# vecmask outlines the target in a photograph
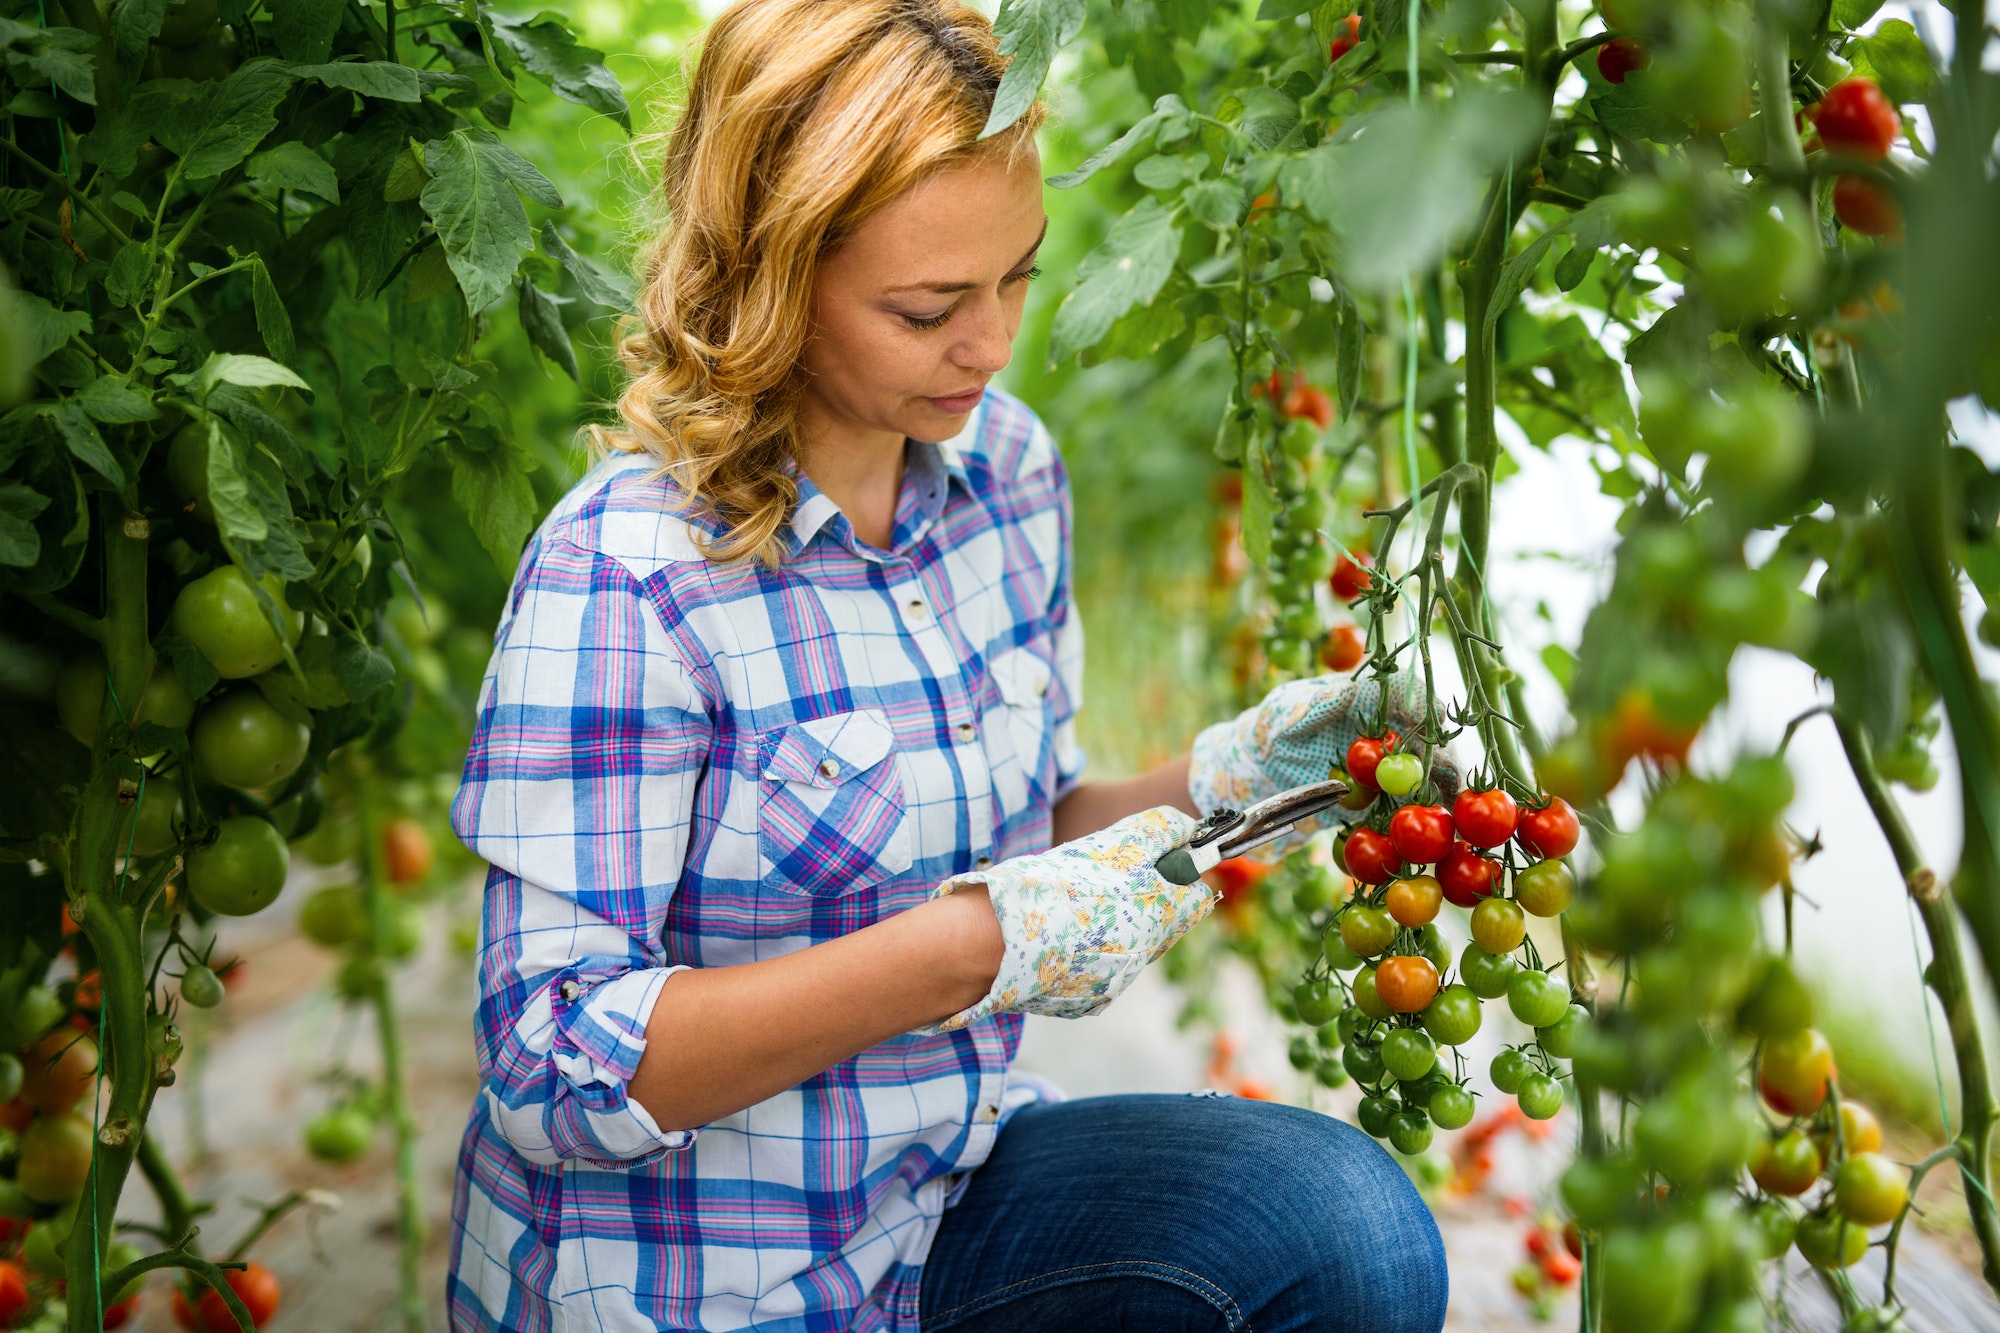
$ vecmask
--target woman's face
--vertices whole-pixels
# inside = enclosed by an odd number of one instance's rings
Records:
[[[802,360],[809,375],[804,404],[808,440],[862,442],[876,436],[937,441],[955,436],[978,403],[985,386],[1009,361],[1037,251],[1046,227],[1038,154],[1029,147],[1010,166],[998,159],[947,170],[921,183],[878,212],[821,265],[816,300],[816,329]]]

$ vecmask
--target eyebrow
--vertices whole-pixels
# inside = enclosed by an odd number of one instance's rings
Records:
[[[972,282],[927,282],[902,285],[886,289],[884,295],[920,291],[942,294],[952,294],[976,289],[980,284]],[[1049,226],[1049,219],[1045,217],[1042,230],[1036,241],[1009,272],[1017,270],[1032,258],[1046,238]]]

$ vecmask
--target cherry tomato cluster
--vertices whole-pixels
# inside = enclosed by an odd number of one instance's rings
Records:
[[[1884,162],[1903,129],[1899,110],[1872,79],[1853,76],[1834,85],[1811,113],[1821,146],[1836,156],[1869,164]],[[1836,178],[1832,196],[1836,218],[1851,230],[1870,236],[1893,236],[1901,232],[1901,213],[1894,199],[1878,182],[1863,174],[1843,173]]]

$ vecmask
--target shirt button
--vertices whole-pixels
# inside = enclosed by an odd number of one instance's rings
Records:
[[[980,1123],[992,1123],[998,1121],[1000,1110],[997,1104],[988,1103],[979,1108],[977,1119]]]
[[[574,1002],[582,992],[578,983],[573,980],[566,980],[559,986],[559,993],[564,1002]]]
[[[840,765],[836,760],[829,758],[822,761],[818,766],[818,770],[821,775],[829,779],[838,777],[840,770]]]
[[[914,623],[924,623],[929,617],[929,609],[926,603],[921,599],[913,599],[908,603],[906,608],[909,620]]]
[[[968,722],[959,724],[956,729],[958,740],[962,743],[971,743],[976,737],[977,733],[974,725]]]
[[[993,865],[993,861],[991,857],[986,855],[981,855],[976,859],[975,868],[982,870],[989,868]]]

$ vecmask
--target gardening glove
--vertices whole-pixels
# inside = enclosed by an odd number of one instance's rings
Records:
[[[990,1014],[1014,1011],[1070,1018],[1094,1015],[1120,994],[1144,967],[1162,955],[1215,906],[1219,895],[1201,881],[1181,887],[1158,875],[1153,863],[1189,837],[1197,821],[1170,806],[1134,814],[1103,830],[1043,852],[1013,857],[989,868],[957,876],[936,887],[933,897],[985,885],[1005,941],[1003,960],[988,995],[975,1006],[916,1032],[929,1034],[957,1030]]]
[[[1234,719],[1211,726],[1198,735],[1191,750],[1190,794],[1196,808],[1207,811],[1219,806],[1239,809],[1293,787],[1325,781],[1332,766],[1345,767],[1347,747],[1359,737],[1379,734],[1384,678],[1370,677],[1350,681],[1328,674],[1283,684]],[[1423,725],[1425,703],[1424,685],[1414,673],[1400,672],[1386,677],[1388,727],[1408,739]],[[1444,801],[1450,801],[1460,785],[1459,770],[1448,749],[1439,749],[1430,771]],[[1347,823],[1359,818],[1362,812],[1338,809],[1328,814]],[[1422,758],[1426,748],[1420,740],[1407,747]],[[1301,832],[1270,846],[1279,848],[1307,832]]]

